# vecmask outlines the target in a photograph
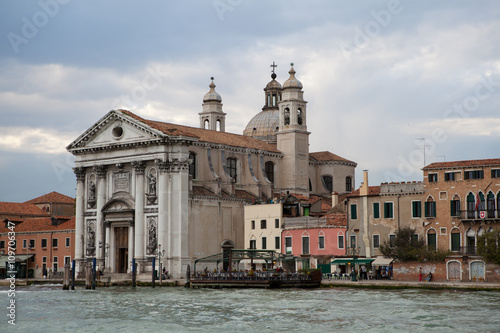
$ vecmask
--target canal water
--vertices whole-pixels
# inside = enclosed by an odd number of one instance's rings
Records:
[[[2,309],[0,332],[204,332],[336,332],[500,332],[500,292],[481,291],[387,290],[353,289],[341,288],[268,290],[254,289],[188,289],[180,287],[149,288],[113,287],[88,290],[63,291],[60,286],[17,287],[15,296],[16,304],[16,327],[9,326],[6,308],[10,299],[6,289],[0,289],[0,303]]]

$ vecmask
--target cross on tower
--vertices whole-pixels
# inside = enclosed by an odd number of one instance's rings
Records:
[[[272,72],[273,73],[275,73],[275,69],[277,66],[273,60],[273,64],[269,66],[272,67],[273,67]]]

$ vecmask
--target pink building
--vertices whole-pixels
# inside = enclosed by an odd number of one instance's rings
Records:
[[[298,262],[296,269],[309,268],[319,268],[319,265],[329,265],[333,258],[346,256],[345,255],[346,213],[335,213],[319,218],[315,218],[306,216],[295,218],[285,218],[282,233],[282,253],[291,255],[303,258],[302,262]]]

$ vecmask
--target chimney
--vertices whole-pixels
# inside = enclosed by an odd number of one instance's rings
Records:
[[[368,170],[363,170],[363,183],[360,188],[360,195],[363,196],[367,196],[369,191],[368,178]]]
[[[338,192],[332,192],[332,208],[336,206],[338,203]]]

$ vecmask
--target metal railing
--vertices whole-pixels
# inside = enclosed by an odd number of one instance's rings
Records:
[[[459,211],[452,214],[452,217],[457,217],[463,220],[487,219],[500,219],[500,210],[487,210],[481,211],[484,213],[484,217],[481,217],[481,213],[480,211],[472,210],[462,210],[464,211]]]

